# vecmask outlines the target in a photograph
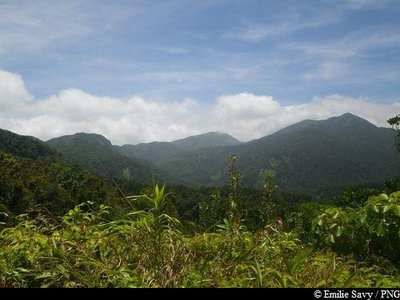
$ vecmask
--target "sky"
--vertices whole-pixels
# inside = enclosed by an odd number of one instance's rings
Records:
[[[192,0],[113,0],[0,0],[0,128],[11,130],[17,133],[36,136],[44,140],[63,135],[79,132],[101,133],[115,144],[131,144],[154,141],[168,141],[210,131],[226,132],[243,141],[261,137],[304,119],[323,119],[349,112],[356,114],[379,126],[387,126],[386,119],[400,113],[400,0]]]

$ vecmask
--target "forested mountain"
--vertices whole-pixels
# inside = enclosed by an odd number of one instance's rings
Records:
[[[9,213],[20,213],[35,209],[37,206],[48,209],[51,213],[56,214],[64,213],[76,205],[86,201],[94,201],[98,203],[108,203],[115,202],[120,196],[115,187],[105,179],[95,175],[81,168],[71,166],[57,159],[35,159],[17,156],[0,151],[0,212],[5,211]]]
[[[34,137],[29,136],[25,136],[19,135],[7,130],[0,129],[0,151],[10,153],[18,156],[31,158],[48,157],[59,156],[59,153],[50,147],[40,140]]]
[[[152,142],[150,143],[143,143],[135,145],[131,145],[115,146],[114,147],[120,154],[130,158],[133,158],[147,160],[154,163],[158,162],[161,160],[174,155],[184,152],[181,148],[169,142]]]
[[[237,145],[241,143],[240,141],[229,135],[225,133],[217,132],[213,131],[215,132],[211,132],[199,135],[189,137],[173,141],[172,144],[177,146],[186,151],[194,151],[207,148],[211,148],[225,146]]]
[[[153,162],[157,162],[168,157],[185,152],[217,147],[236,145],[240,144],[242,142],[227,134],[219,132],[211,132],[203,134],[189,137],[169,142],[161,142],[143,143],[135,145],[124,145],[120,147],[115,146],[118,151],[122,154],[129,157],[134,157],[147,160]]]
[[[138,182],[143,182],[150,183],[153,177],[158,180],[169,180],[168,176],[164,172],[157,169],[149,162],[133,158],[129,158],[120,154],[115,150],[110,141],[103,136],[97,134],[77,133],[78,134],[64,136],[52,139],[45,143],[62,153],[65,158],[68,162],[82,166],[102,176],[132,179]]]
[[[399,159],[393,149],[393,134],[390,129],[378,128],[358,117],[348,114],[324,121],[304,121],[263,138],[239,145],[181,152],[175,163],[189,180],[205,181],[205,185],[224,183],[225,174],[229,172],[229,185],[219,188],[196,188],[153,184],[153,186],[137,184],[132,180],[108,180],[80,167],[69,165],[65,160],[96,168],[102,172],[117,170],[124,166],[122,178],[128,179],[132,160],[119,154],[106,138],[93,134],[79,134],[54,139],[48,142],[66,155],[41,155],[50,149],[40,141],[17,135],[11,137],[19,143],[2,143],[9,148],[0,152],[0,287],[262,287],[324,287],[328,286],[377,287],[399,287],[399,242],[400,200],[399,181],[394,178],[381,189],[348,188],[325,203],[314,202],[319,198],[284,193],[270,185],[257,189],[241,187],[240,172],[246,185],[254,185],[264,174],[299,191],[313,191],[329,186],[371,181],[398,171]],[[221,176],[207,179],[207,171],[219,169]],[[231,158],[227,172],[227,157],[234,152],[239,160]],[[180,162],[189,164],[190,172]],[[17,149],[21,157],[13,154]]]
[[[81,133],[52,139],[44,143],[35,138],[20,136],[4,130],[0,131],[0,149],[11,154],[33,158],[58,155],[57,151],[61,153],[66,161],[82,166],[103,176],[132,179],[138,182],[151,182],[153,175],[156,180],[191,186],[221,186],[226,184],[226,174],[227,161],[230,154],[238,154],[238,167],[242,174],[242,184],[251,187],[260,187],[266,175],[272,177],[281,190],[296,193],[316,194],[349,185],[366,185],[381,181],[387,178],[400,175],[400,157],[394,146],[393,131],[388,128],[379,128],[364,119],[349,113],[321,121],[306,120],[287,127],[271,135],[250,142],[242,143],[227,134],[214,132],[170,142],[157,142],[135,145],[114,146],[102,135]]]
[[[238,165],[243,177],[243,183],[248,186],[259,186],[266,174],[275,175],[275,181],[282,190],[292,192],[317,194],[325,189],[347,185],[366,184],[382,180],[388,177],[399,175],[400,171],[400,156],[395,150],[392,130],[387,128],[379,128],[365,120],[352,114],[346,114],[321,121],[306,120],[283,129],[271,135],[239,145],[194,151],[182,153],[172,156],[158,162],[157,166],[167,171],[175,178],[184,178],[189,185],[222,185],[226,183],[226,167],[229,154],[238,154]]]

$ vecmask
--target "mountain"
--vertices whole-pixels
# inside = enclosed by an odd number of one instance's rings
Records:
[[[168,157],[184,152],[181,148],[169,142],[153,142],[149,143],[143,143],[135,145],[114,146],[115,148],[120,154],[130,158],[137,159],[141,159],[146,160],[150,162],[155,163]]]
[[[68,162],[82,166],[100,175],[108,177],[128,177],[133,179],[138,182],[148,183],[152,181],[153,176],[159,180],[165,180],[169,178],[164,172],[154,167],[151,163],[134,158],[129,158],[120,154],[113,146],[110,141],[103,136],[97,134],[77,133],[78,134],[64,136],[51,139],[45,143],[51,147],[62,153],[65,158]]]
[[[236,145],[240,144],[242,142],[227,134],[219,132],[210,132],[204,134],[188,137],[170,142],[161,142],[143,143],[136,145],[126,145],[116,148],[120,153],[128,157],[142,159],[150,161],[154,163],[158,162],[171,156],[190,151],[195,151],[208,148]]]
[[[166,158],[157,162],[157,166],[167,171],[175,178],[184,178],[187,183],[198,186],[222,185],[226,183],[226,171],[229,154],[238,154],[238,165],[243,177],[243,185],[248,186],[261,186],[264,174],[275,174],[275,181],[282,190],[290,192],[318,194],[325,189],[352,185],[374,183],[390,177],[400,175],[400,155],[395,150],[392,130],[388,128],[379,128],[367,121],[357,116],[348,113],[341,116],[321,121],[306,120],[287,127],[271,135],[242,144],[180,153]]]
[[[92,201],[109,204],[118,199],[119,194],[109,181],[80,168],[71,166],[64,162],[61,154],[39,139],[29,136],[22,136],[7,130],[0,129],[0,212],[5,212],[10,215],[18,214],[42,208],[48,209],[53,213],[64,213],[82,201]]]
[[[227,146],[237,145],[241,143],[241,142],[228,134],[214,131],[215,132],[211,132],[199,135],[193,136],[189,136],[189,137],[173,141],[172,144],[180,148],[184,151],[194,151],[202,149],[218,147]]]
[[[81,168],[72,166],[58,159],[29,158],[23,157],[0,151],[0,212],[5,212],[10,215],[18,214],[45,208],[53,214],[63,214],[76,205],[84,201],[92,201],[98,203],[105,203],[110,205],[118,201],[120,194],[110,182],[103,178]]]
[[[380,128],[357,116],[350,114],[343,115],[320,121],[306,120],[290,126],[262,138],[243,143],[226,134],[214,132],[170,142],[158,142],[135,145],[113,146],[110,141],[101,135],[80,133],[49,140],[45,143],[33,137],[20,136],[5,130],[0,130],[0,151],[29,158],[60,157],[59,151],[68,162],[82,166],[101,175],[109,177],[129,177],[138,182],[151,182],[153,176],[159,181],[192,186],[221,186],[227,183],[227,167],[229,155],[235,153],[238,157],[238,167],[242,175],[243,186],[260,187],[266,174],[273,175],[275,183],[284,191],[298,193],[316,194],[350,185],[366,185],[376,183],[388,178],[400,175],[400,155],[395,149],[392,129]]]
[[[32,158],[48,157],[52,157],[59,156],[59,153],[50,147],[40,140],[34,137],[29,136],[25,136],[19,135],[7,130],[0,129],[0,151],[16,155],[16,156]]]

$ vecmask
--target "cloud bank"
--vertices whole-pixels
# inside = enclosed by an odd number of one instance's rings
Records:
[[[293,105],[283,105],[270,96],[247,93],[220,96],[212,104],[205,104],[189,98],[181,101],[157,101],[136,96],[121,98],[103,97],[89,94],[79,89],[67,89],[44,99],[36,99],[26,88],[22,78],[17,74],[0,70],[0,128],[6,129],[22,134],[35,136],[45,140],[62,135],[84,132],[98,133],[107,137],[115,144],[135,143],[155,141],[168,141],[210,131],[219,131],[228,133],[245,142],[272,133],[284,127],[305,119],[323,119],[349,112],[356,114],[379,126],[387,126],[386,119],[400,112],[400,102],[385,104],[339,95],[330,95],[322,97],[315,97],[306,103]]]

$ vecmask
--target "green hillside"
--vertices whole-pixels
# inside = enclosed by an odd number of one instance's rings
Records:
[[[59,156],[59,153],[50,147],[40,140],[34,137],[28,136],[23,136],[19,135],[7,130],[0,129],[0,151],[11,153],[18,156],[25,157],[33,158],[46,157],[50,157]]]
[[[64,213],[78,204],[84,201],[93,201],[97,203],[111,203],[117,200],[118,194],[114,187],[104,179],[80,168],[73,167],[57,160],[34,159],[19,157],[8,153],[0,152],[0,211],[5,211],[9,213],[14,214],[26,212],[44,208],[54,214]]]
[[[172,144],[177,146],[186,151],[194,151],[202,149],[218,147],[236,145],[242,143],[230,135],[223,133],[213,131],[215,132],[211,132],[199,135],[189,137],[173,141]]]
[[[181,148],[169,142],[153,142],[149,143],[143,143],[135,145],[131,145],[115,146],[114,147],[119,153],[127,157],[132,158],[136,158],[146,160],[154,163],[171,156],[184,152]]]
[[[120,178],[132,179],[138,182],[151,182],[153,177],[160,180],[165,180],[169,177],[163,172],[154,167],[148,162],[124,156],[116,151],[109,140],[102,136],[97,134],[78,133],[73,135],[64,136],[52,139],[45,143],[62,153],[66,160],[71,163],[82,166],[102,176]]]
[[[399,175],[400,171],[400,158],[393,145],[393,134],[391,129],[385,128],[379,128],[365,120],[351,114],[347,114],[322,121],[315,121],[307,120],[288,127],[268,136],[235,146],[215,148],[183,153],[158,161],[157,166],[167,171],[175,178],[184,178],[190,185],[222,185],[226,184],[225,168],[229,154],[237,154],[239,168],[243,174],[243,183],[247,186],[258,186],[266,174],[273,175],[278,186],[284,191],[302,193],[311,193],[316,194],[326,189],[348,185],[366,184],[380,181],[386,178]]]
[[[136,145],[125,145],[121,147],[115,147],[122,154],[129,157],[134,157],[150,161],[155,163],[174,155],[178,155],[185,152],[218,147],[237,145],[242,143],[228,134],[217,132],[211,132],[203,134],[189,137],[169,142],[161,142],[143,143]]]

